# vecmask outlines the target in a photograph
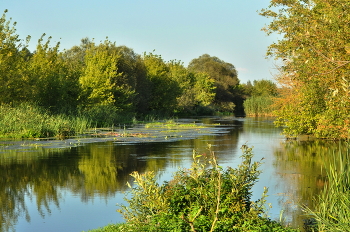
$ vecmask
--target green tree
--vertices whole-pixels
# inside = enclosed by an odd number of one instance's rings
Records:
[[[27,82],[28,82],[27,78],[26,69],[27,61],[30,57],[30,53],[27,48],[27,44],[24,44],[16,33],[16,22],[12,23],[11,20],[7,20],[6,17],[7,10],[5,10],[0,20],[0,103],[8,103],[21,101],[26,99],[26,90],[28,89]],[[29,42],[30,37],[27,37],[27,43]]]
[[[233,91],[234,87],[240,83],[237,76],[237,72],[235,68],[232,64],[225,62],[214,56],[213,57],[207,54],[204,54],[198,58],[194,59],[189,63],[188,68],[190,71],[197,72],[203,72],[208,74],[215,81],[216,89],[216,96],[215,100],[217,103],[222,102],[227,102],[232,101],[234,96]]]
[[[86,51],[85,55],[84,60],[86,67],[82,76],[81,76],[79,81],[82,87],[83,93],[85,98],[88,105],[99,105],[97,104],[106,105],[113,105],[115,102],[114,93],[115,87],[115,83],[114,79],[116,79],[118,75],[116,72],[116,66],[119,56],[115,50],[111,52],[109,48],[111,44],[107,40],[103,43],[96,47],[93,42]]]
[[[135,94],[134,82],[133,77],[129,77],[126,72],[123,72],[125,59],[121,59],[122,56],[115,45],[115,44],[107,40],[96,46],[95,43],[91,42],[85,52],[84,60],[85,64],[85,68],[83,74],[79,80],[83,90],[82,94],[82,98],[85,99],[87,105],[108,105],[116,107],[119,110],[130,110],[133,106],[133,101]],[[119,71],[119,65],[123,70]]]
[[[273,81],[269,80],[264,80],[255,80],[253,81],[252,92],[252,96],[276,96],[277,94],[277,87],[275,83]]]
[[[350,129],[350,116],[349,53],[350,18],[348,12],[350,8],[350,2],[346,0],[294,0],[290,1],[271,1],[269,8],[261,10],[261,15],[274,19],[264,29],[268,34],[275,33],[281,34],[283,38],[269,46],[267,55],[275,57],[283,62],[278,79],[279,83],[289,89],[280,101],[281,108],[277,112],[277,125],[286,125],[285,134],[292,136],[302,133],[313,134],[319,137],[336,138],[348,138]]]
[[[195,73],[194,75],[195,79],[195,83],[193,89],[194,89],[196,104],[204,107],[208,106],[214,102],[216,94],[216,91],[215,80],[211,78],[208,74],[204,73]]]
[[[125,46],[117,46],[116,50],[120,56],[117,63],[117,72],[119,76],[116,83],[118,86],[122,86],[130,92],[126,93],[119,92],[119,95],[115,97],[121,101],[125,94],[128,94],[129,109],[133,111],[137,110],[140,113],[144,113],[148,107],[148,103],[150,96],[150,83],[147,79],[147,72],[142,59],[140,55],[135,53],[132,49]]]
[[[254,80],[252,86],[249,81],[248,85],[244,86],[247,94],[247,98],[243,104],[246,115],[253,115],[257,116],[268,115],[273,115],[273,111],[275,110],[274,104],[274,100],[278,93],[278,90],[276,84],[270,80]]]
[[[51,37],[48,38],[46,42],[44,42],[45,33],[38,41],[36,49],[28,63],[28,77],[30,89],[28,91],[28,100],[36,103],[48,109],[52,112],[58,112],[74,110],[77,104],[78,88],[78,77],[76,73],[69,68],[69,62],[66,62],[59,51],[59,43],[52,47],[50,45]]]
[[[147,72],[147,78],[151,84],[150,88],[151,92],[151,96],[149,104],[149,110],[161,112],[166,113],[172,113],[176,108],[177,99],[181,92],[180,88],[177,81],[172,78],[169,72],[169,68],[163,60],[161,56],[150,53],[148,54],[144,54],[143,58],[144,62]]]

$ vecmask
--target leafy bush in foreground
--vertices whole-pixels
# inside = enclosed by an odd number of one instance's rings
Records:
[[[265,204],[266,188],[262,198],[255,202],[250,201],[252,194],[251,189],[258,179],[260,172],[258,168],[262,162],[252,162],[252,149],[243,144],[242,163],[236,169],[230,168],[224,169],[218,165],[216,157],[209,147],[209,153],[199,154],[194,152],[193,157],[194,161],[190,169],[184,169],[176,172],[172,180],[159,186],[153,172],[142,174],[135,172],[131,174],[135,179],[136,187],[131,189],[132,199],[125,199],[129,204],[128,206],[122,205],[118,211],[123,214],[127,222],[118,228],[119,231],[298,231],[293,229],[284,227],[278,223],[270,220],[266,216]]]

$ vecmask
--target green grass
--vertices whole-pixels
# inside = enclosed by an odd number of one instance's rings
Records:
[[[60,137],[64,137],[78,134],[90,127],[90,120],[84,117],[62,115],[54,115],[36,105],[27,103],[23,103],[15,107],[8,105],[0,105],[0,138],[32,138],[53,137],[55,136]]]
[[[246,115],[255,116],[266,116],[273,115],[274,108],[273,107],[273,97],[271,96],[253,96],[245,100],[243,104]]]

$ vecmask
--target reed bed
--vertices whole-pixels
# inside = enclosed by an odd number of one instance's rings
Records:
[[[89,128],[91,124],[89,119],[81,116],[69,116],[61,114],[55,115],[49,113],[49,112],[34,104],[23,103],[17,106],[5,105],[0,105],[0,137],[5,138],[31,138],[50,137],[59,136],[57,137],[74,135],[81,133]]]

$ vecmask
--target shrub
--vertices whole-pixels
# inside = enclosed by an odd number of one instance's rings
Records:
[[[132,188],[130,199],[125,199],[129,205],[121,205],[119,211],[127,222],[120,227],[120,231],[297,231],[290,228],[285,228],[277,222],[272,221],[266,217],[265,203],[266,189],[262,198],[255,202],[250,201],[252,194],[251,189],[258,179],[260,172],[258,168],[262,162],[252,162],[252,149],[243,144],[242,163],[236,169],[230,168],[224,169],[218,165],[216,156],[209,148],[208,153],[200,154],[193,152],[193,163],[190,169],[183,169],[176,172],[172,180],[159,186],[153,172],[142,174],[135,172],[131,174],[135,179],[136,187]]]

